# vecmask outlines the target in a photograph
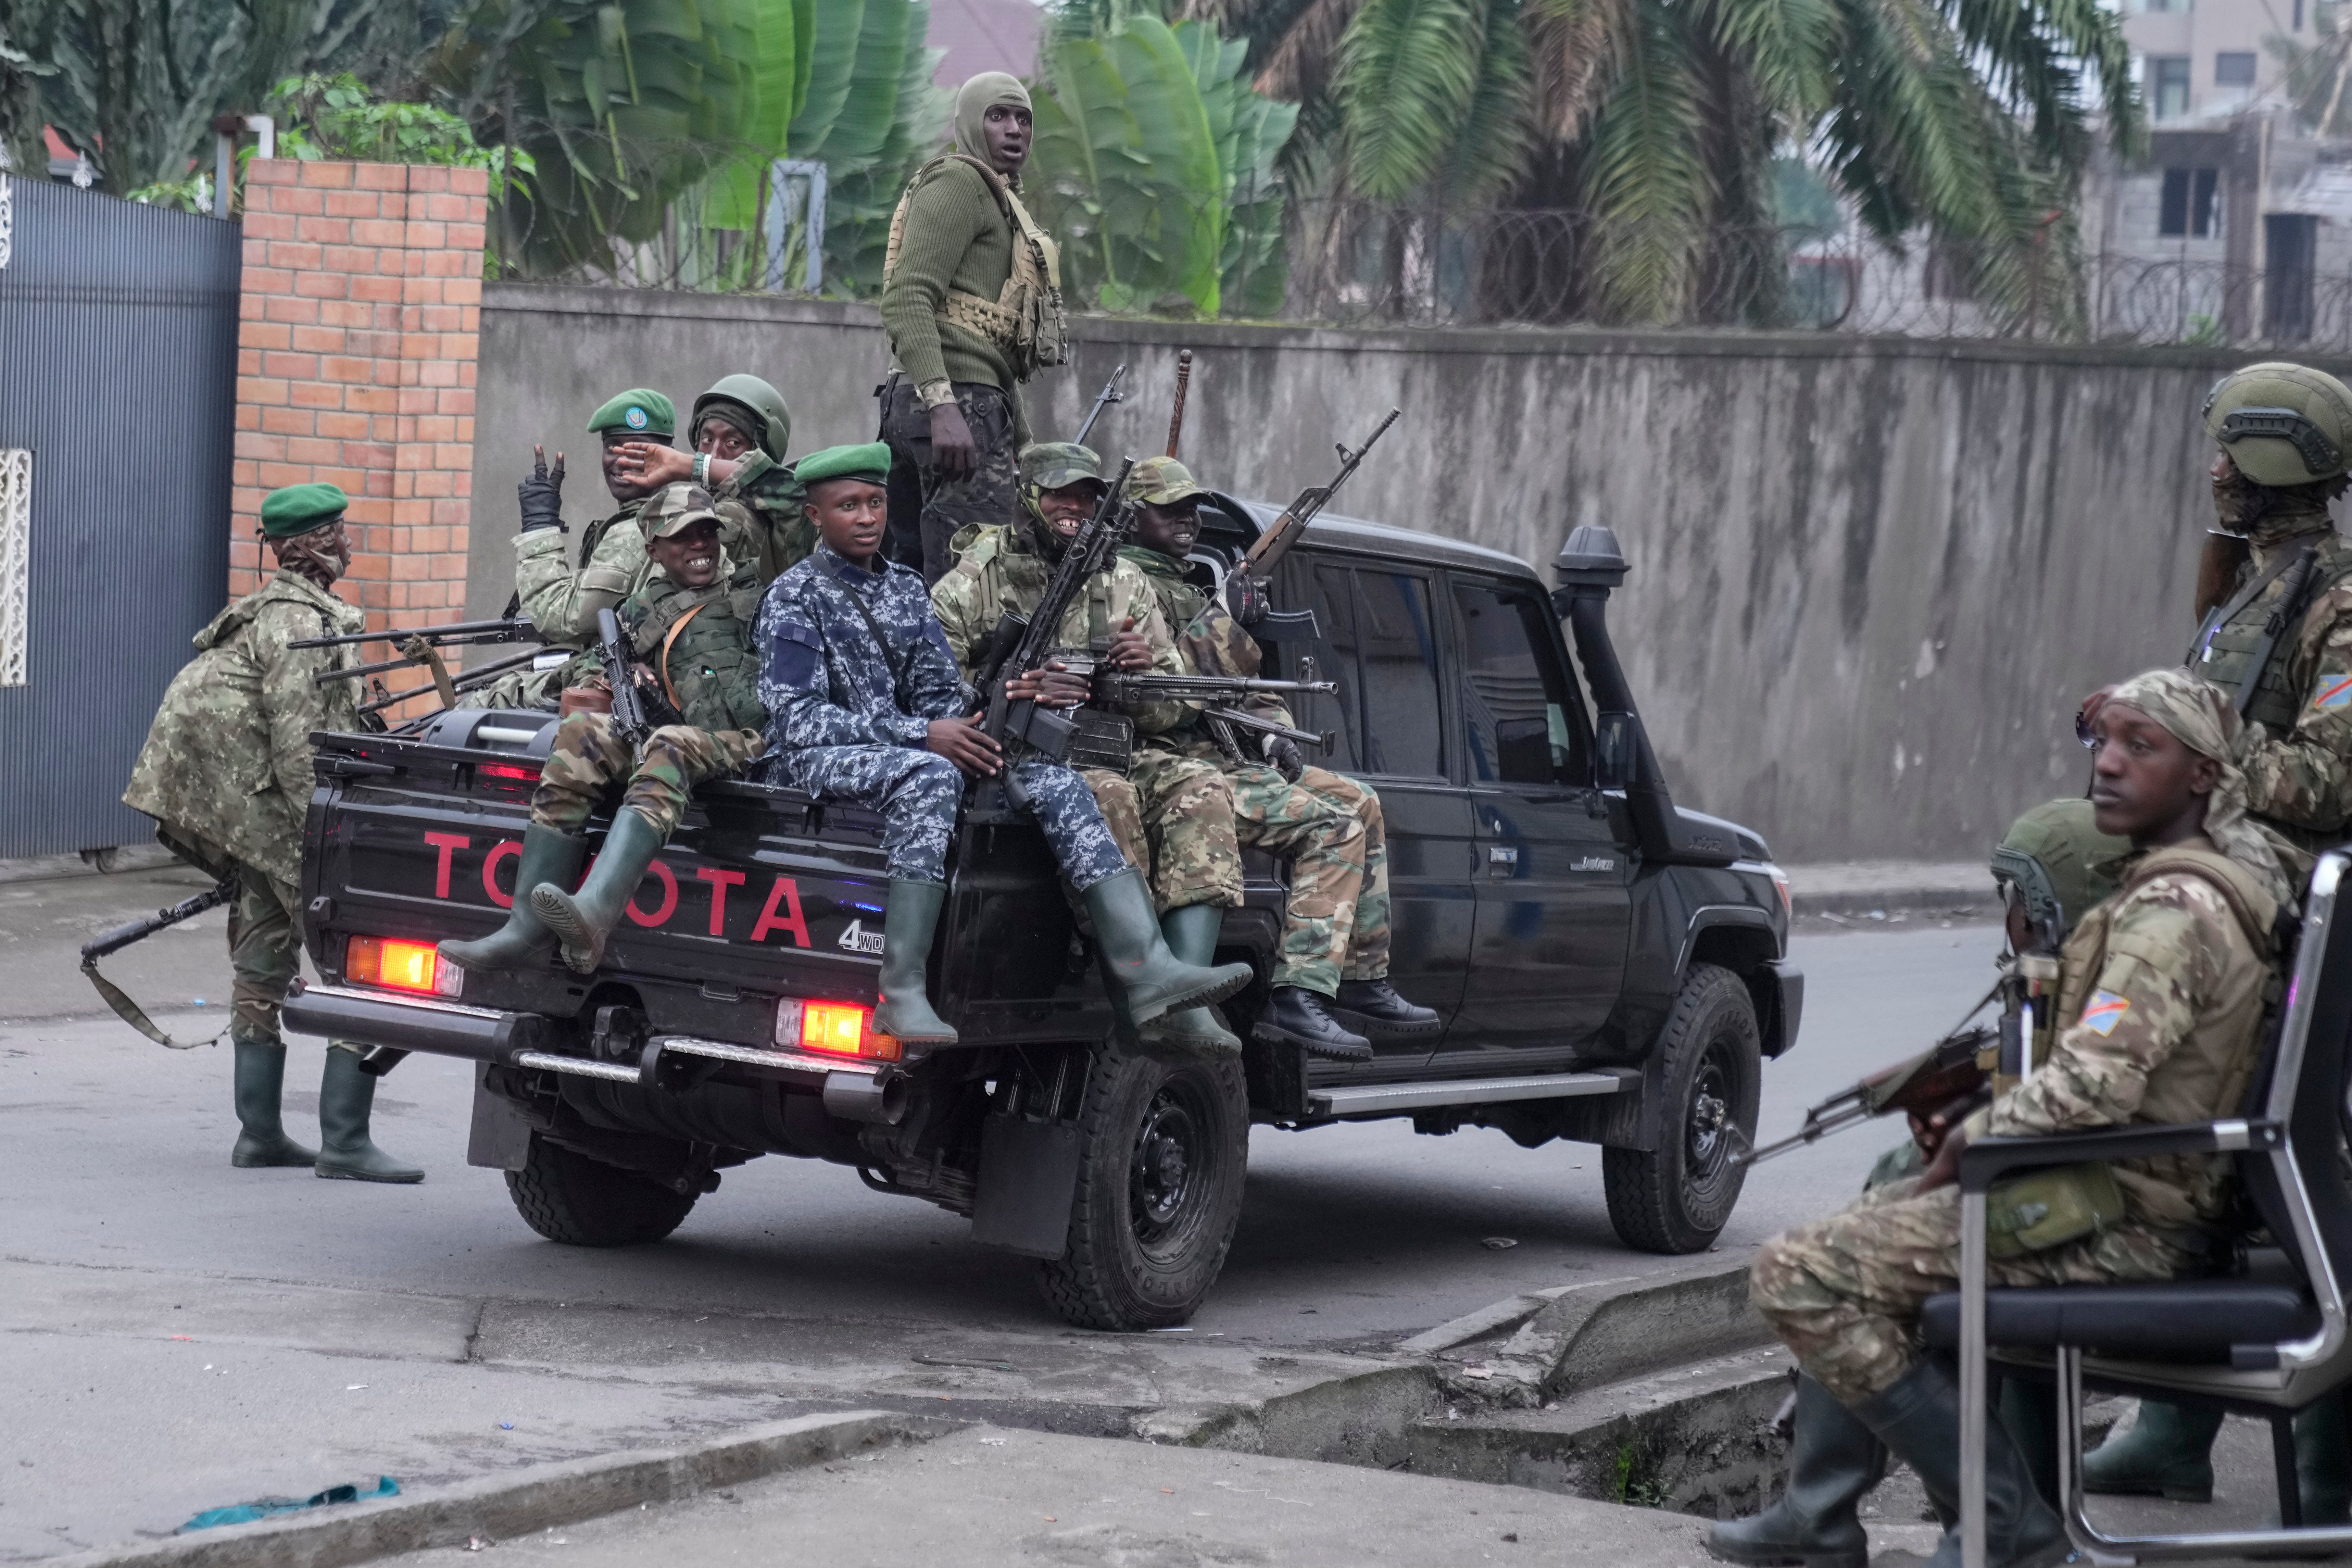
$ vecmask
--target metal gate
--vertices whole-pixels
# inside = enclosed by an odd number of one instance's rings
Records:
[[[241,241],[237,226],[0,172],[0,858],[51,854],[146,841],[153,825],[120,800],[163,689],[192,653],[189,638],[223,605],[227,570]]]

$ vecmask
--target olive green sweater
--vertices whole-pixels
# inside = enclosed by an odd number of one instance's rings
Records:
[[[992,384],[1012,394],[1017,409],[1016,380],[1004,351],[984,336],[940,320],[938,314],[950,287],[995,302],[1012,273],[1013,229],[978,170],[959,160],[948,160],[925,178],[909,201],[897,267],[880,299],[880,310],[896,363],[918,387],[940,380]]]

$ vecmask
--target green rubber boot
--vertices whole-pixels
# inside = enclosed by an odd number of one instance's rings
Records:
[[[446,941],[438,943],[438,952],[466,970],[508,970],[532,962],[554,944],[555,938],[530,899],[530,892],[543,883],[568,889],[577,879],[587,852],[583,838],[535,824],[527,828],[520,854],[509,915],[504,926],[489,935],[471,942]]]
[[[320,1115],[323,1145],[314,1166],[319,1177],[399,1184],[422,1182],[424,1170],[400,1163],[374,1144],[370,1135],[370,1120],[377,1078],[362,1071],[358,1053],[332,1047],[328,1049],[320,1095]]]
[[[1888,1388],[1853,1408],[1891,1452],[1913,1468],[1931,1498],[1959,1499],[1961,1402],[1955,1379],[1938,1361],[1922,1358]],[[2039,1496],[2028,1464],[1999,1419],[1988,1418],[1985,1450],[1986,1560],[1989,1568],[2053,1568],[2073,1553],[2063,1523]],[[1962,1554],[1958,1522],[1948,1527],[1929,1561],[1929,1568],[1960,1568]]]
[[[1808,1375],[1799,1379],[1787,1479],[1781,1498],[1757,1515],[1714,1524],[1706,1536],[1707,1550],[1718,1558],[1743,1564],[1802,1564],[1806,1568],[1868,1568],[1868,1539],[1858,1515],[1859,1501],[1885,1477],[1887,1451],[1865,1423]]]
[[[927,994],[927,960],[948,890],[943,883],[896,879],[890,884],[884,929],[884,946],[878,984],[880,998],[874,1016],[875,1031],[908,1042],[953,1044],[958,1037],[956,1030],[935,1012]]]
[[[2352,1447],[2347,1447],[2345,1398],[2339,1394],[2324,1400],[2294,1418],[2294,1430],[2303,1522],[2305,1527],[2337,1526],[2352,1523],[2352,1499],[2347,1499],[2347,1469],[2352,1469]]]
[[[242,1130],[232,1150],[231,1165],[244,1169],[312,1165],[318,1154],[294,1142],[283,1130],[281,1119],[282,1083],[287,1047],[278,1043],[234,1038],[234,1106]]]
[[[2112,1435],[2084,1458],[2083,1485],[2086,1493],[2159,1496],[2173,1501],[2203,1503],[2211,1501],[2214,1478],[2210,1452],[2224,1417],[2220,1410],[2176,1405],[2153,1400],[2141,1401],[2136,1424],[2120,1436]]]
[[[1146,1052],[1164,1059],[1215,1062],[1238,1058],[1243,1049],[1240,1039],[1223,1026],[1211,1007],[1197,1006],[1169,1012],[1137,1029],[1139,1042]],[[1179,962],[1200,967],[1212,965],[1223,914],[1223,906],[1195,903],[1166,912],[1159,923],[1167,948]]]
[[[1131,868],[1088,887],[1083,897],[1110,972],[1124,988],[1130,1018],[1139,1028],[1167,1013],[1208,1005],[1225,999],[1249,984],[1253,971],[1244,963],[1202,967],[1181,962],[1169,950],[1139,873]]]
[[[667,837],[634,808],[618,809],[586,881],[573,894],[551,882],[533,887],[530,899],[537,913],[561,942],[563,962],[578,973],[592,973],[597,967],[610,934]]]

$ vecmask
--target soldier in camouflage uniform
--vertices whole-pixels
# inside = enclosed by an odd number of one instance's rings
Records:
[[[1218,766],[1226,779],[1236,839],[1291,862],[1281,953],[1268,1004],[1253,1028],[1255,1037],[1339,1060],[1368,1061],[1373,1055],[1369,1033],[1394,1042],[1432,1037],[1443,1026],[1437,1014],[1403,999],[1388,983],[1390,909],[1384,826],[1377,794],[1355,781],[1305,763],[1294,741],[1271,734],[1257,743],[1258,756],[1227,754],[1198,720],[1151,739],[1148,751]],[[1198,503],[1206,493],[1174,458],[1151,457],[1135,466],[1128,484],[1140,506],[1136,542],[1121,553],[1149,574],[1185,668],[1199,674],[1255,677],[1263,657],[1256,642],[1217,598],[1189,580],[1187,561],[1198,531]],[[1259,697],[1246,706],[1286,725],[1295,722],[1278,700]],[[1149,794],[1155,769],[1169,765],[1154,757],[1138,759],[1138,792]],[[1239,903],[1241,888],[1237,858],[1218,902]]]
[[[560,938],[564,963],[584,974],[598,967],[606,940],[658,850],[676,828],[696,784],[739,771],[762,752],[766,741],[750,638],[760,590],[726,578],[720,521],[708,492],[683,481],[664,487],[643,510],[653,572],[615,614],[632,650],[646,710],[667,718],[634,750],[605,711],[574,711],[562,721],[533,795],[509,921],[499,931],[476,942],[443,942],[440,952],[466,969],[507,969],[534,961]],[[576,893],[570,891],[588,852],[583,832],[593,813],[625,784],[593,871]]]
[[[327,1051],[319,1102],[324,1149],[313,1152],[285,1135],[280,1106],[286,1051],[279,1031],[279,1010],[300,961],[300,858],[305,816],[313,790],[311,732],[357,730],[356,681],[315,682],[315,675],[356,662],[352,647],[290,650],[293,640],[360,632],[365,616],[331,593],[351,559],[342,519],[348,498],[331,484],[313,483],[275,490],[262,504],[262,532],[279,566],[269,581],[221,612],[194,639],[198,655],[172,680],[122,799],[158,821],[158,837],[178,856],[215,876],[233,873],[238,889],[229,921],[236,1108],[241,1130],[231,1156],[237,1168],[311,1165],[320,1176],[400,1183],[421,1181],[423,1171],[399,1163],[373,1143],[369,1131],[375,1077],[361,1071],[358,1046],[336,1040]]]
[[[1230,794],[1216,763],[1160,749],[1138,752],[1130,776],[1102,768],[1079,768],[1127,861],[1150,873],[1164,940],[1184,961],[1202,965],[1212,961],[1223,910],[1241,901],[1242,877]],[[1024,521],[1016,526],[969,526],[954,539],[955,566],[933,585],[930,597],[959,668],[969,681],[1000,617],[1009,612],[1028,619],[1042,598],[1064,547],[1097,508],[1108,489],[1097,453],[1076,444],[1052,443],[1024,447],[1020,466]],[[1131,562],[1119,558],[1067,612],[1061,645],[1075,650],[1099,647],[1114,667],[1178,675],[1183,668],[1150,579]],[[1213,1060],[1239,1056],[1242,1044],[1207,1007],[1171,1012],[1138,1031],[1141,1044],[1157,1054]],[[1164,732],[1192,719],[1187,707],[1170,701],[1139,705],[1128,711],[1139,735]]]
[[[1958,1153],[1972,1137],[2044,1135],[2120,1124],[2206,1121],[2234,1113],[2256,1065],[2262,1020],[2275,977],[2270,932],[2289,888],[2269,843],[2245,820],[2246,778],[2231,761],[2242,727],[2227,694],[2189,674],[2159,669],[2117,687],[2094,720],[2097,755],[2092,795],[2099,828],[2129,837],[2135,851],[2117,893],[2082,920],[2062,952],[2057,1017],[2073,1020],[2026,1079],[1948,1135],[1924,1175],[1876,1189],[1837,1215],[1776,1237],[1760,1249],[1751,1273],[1751,1299],[1807,1373],[1851,1409],[1943,1500],[1958,1496],[1959,1402],[1950,1373],[1917,1350],[1917,1315],[1928,1296],[1955,1288],[1958,1252]],[[2049,1285],[2170,1278],[2200,1270],[2229,1225],[2231,1165],[2220,1156],[2125,1161],[2111,1168],[2122,1207],[2085,1232],[2035,1237],[2023,1198],[1993,1196],[1991,1279],[1995,1285]],[[2026,1462],[1996,1424],[1987,1443],[1988,1562],[1996,1564],[2056,1563],[2070,1552],[2061,1523],[2040,1499]],[[1934,1560],[1939,1568],[1958,1563],[1958,1533],[1948,1531]],[[2072,1179],[2057,1171],[2023,1179],[2050,1185]]]
[[[804,492],[785,460],[791,432],[790,410],[777,389],[757,376],[740,374],[724,377],[696,400],[689,426],[693,454],[653,443],[633,444],[623,451],[623,464],[655,483],[693,482],[712,493],[720,522],[720,541],[739,578],[762,588],[813,551],[815,535],[803,512]]]
[[[760,611],[761,692],[784,780],[822,797],[852,801],[883,813],[889,884],[876,1029],[906,1040],[952,1041],[956,1033],[934,1010],[926,993],[926,961],[946,895],[946,855],[966,776],[1009,776],[1015,798],[1038,823],[1065,875],[1082,897],[1111,973],[1124,986],[1130,1016],[1140,1025],[1171,1009],[1217,1002],[1248,982],[1245,964],[1210,970],[1179,963],[1161,941],[1147,891],[1106,828],[1092,795],[1071,770],[1034,757],[1007,763],[1001,747],[968,716],[972,705],[917,573],[882,559],[889,449],[879,442],[815,453],[799,465],[821,543],[814,555],[776,580]],[[1011,694],[1064,707],[1084,699],[1084,682],[1056,671],[1016,677]]]
[[[642,585],[649,567],[638,514],[645,500],[661,488],[627,459],[630,447],[652,443],[667,446],[675,432],[675,411],[669,398],[642,387],[622,393],[597,408],[587,428],[600,438],[604,478],[618,510],[585,527],[581,538],[576,566],[565,558],[564,542],[568,530],[561,516],[562,453],[551,471],[541,461],[519,487],[522,529],[516,539],[516,588],[523,612],[551,645],[583,648],[595,641],[598,611],[614,608]]]

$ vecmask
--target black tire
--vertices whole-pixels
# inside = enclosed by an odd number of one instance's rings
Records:
[[[510,1198],[526,1223],[545,1238],[567,1245],[601,1247],[643,1244],[660,1240],[674,1231],[694,1207],[698,1193],[681,1194],[640,1174],[596,1160],[534,1135],[523,1168],[505,1173]]]
[[[1196,1311],[1220,1273],[1237,1225],[1244,1182],[1250,1115],[1240,1063],[1174,1065],[1113,1045],[1095,1063],[1079,1121],[1080,1168],[1066,1255],[1040,1268],[1043,1291],[1056,1312],[1073,1326],[1129,1331],[1182,1324]]]
[[[1711,1245],[1727,1223],[1744,1184],[1746,1167],[1730,1160],[1733,1145],[1723,1126],[1727,1120],[1752,1142],[1757,1117],[1761,1069],[1760,1037],[1750,995],[1738,976],[1715,964],[1696,963],[1688,970],[1657,1043],[1665,1101],[1658,1148],[1651,1152],[1611,1147],[1603,1150],[1604,1187],[1611,1223],[1622,1241],[1638,1250],[1670,1255],[1695,1253]]]

